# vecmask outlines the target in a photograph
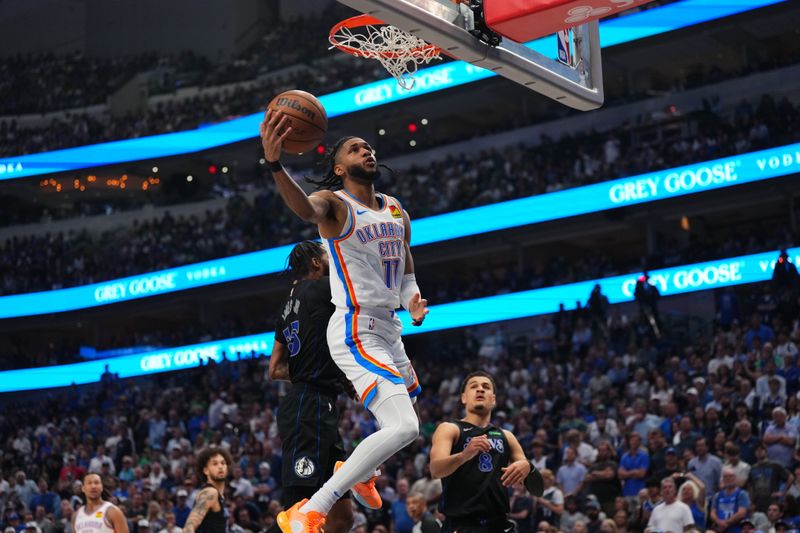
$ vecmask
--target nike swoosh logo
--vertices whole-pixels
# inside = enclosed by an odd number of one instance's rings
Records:
[[[368,210],[356,210],[356,214],[358,215],[362,215],[368,212],[366,211]]]
[[[464,430],[462,431],[466,432],[470,431],[474,428],[470,427],[468,428],[464,428]]]

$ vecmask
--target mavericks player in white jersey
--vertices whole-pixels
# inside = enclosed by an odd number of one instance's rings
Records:
[[[90,473],[84,477],[82,489],[85,499],[85,504],[79,507],[73,515],[72,522],[72,533],[128,533],[128,524],[123,512],[114,504],[103,499],[103,485],[99,475]]]
[[[427,301],[422,299],[414,275],[414,264],[410,252],[410,219],[397,200],[375,191],[374,181],[380,174],[371,145],[356,136],[340,139],[326,155],[327,175],[318,184],[323,189],[308,196],[285,171],[279,161],[282,143],[292,130],[287,126],[287,118],[279,112],[268,111],[261,125],[262,147],[278,190],[288,207],[304,220],[315,223],[331,258],[331,291],[336,310],[330,320],[327,335],[332,358],[352,383],[362,401],[377,419],[380,429],[362,442],[339,470],[307,501],[303,500],[277,517],[283,532],[316,531],[324,524],[325,515],[339,498],[356,483],[368,481],[378,466],[417,437],[419,423],[411,399],[422,390],[400,339],[401,325],[394,311],[401,306],[408,310],[415,324],[421,324],[428,312]]]

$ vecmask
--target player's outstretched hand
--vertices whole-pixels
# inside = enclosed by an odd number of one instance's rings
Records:
[[[411,297],[409,304],[409,308],[408,310],[412,318],[412,325],[416,326],[420,326],[429,312],[429,310],[427,306],[428,302],[426,299],[422,299],[419,293],[418,293]]]
[[[268,109],[263,120],[260,125],[260,135],[264,152],[264,156],[267,161],[274,162],[279,160],[283,143],[293,129],[288,124],[290,118],[281,112]]]
[[[471,439],[462,452],[467,460],[471,459],[480,453],[491,451],[491,445],[486,435],[481,435]]]
[[[509,487],[522,482],[527,477],[531,470],[531,464],[526,460],[519,460],[501,469],[502,473],[501,477],[501,481],[504,486]]]

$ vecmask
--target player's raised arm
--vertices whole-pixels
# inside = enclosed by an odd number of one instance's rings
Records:
[[[410,215],[403,209],[403,217],[405,232],[404,239],[404,243],[406,254],[405,269],[401,287],[401,304],[411,315],[413,325],[417,326],[421,325],[429,311],[428,308],[428,300],[421,298],[421,292],[416,282],[414,261],[410,250],[411,230]]]
[[[271,171],[279,193],[288,207],[303,220],[317,224],[323,223],[331,212],[331,200],[336,197],[329,192],[325,191],[308,196],[284,169],[279,160],[283,142],[292,131],[291,126],[287,126],[289,118],[279,111],[268,110],[260,126],[260,132],[265,159]]]

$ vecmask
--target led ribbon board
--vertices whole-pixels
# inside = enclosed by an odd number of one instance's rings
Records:
[[[800,172],[800,143],[611,181],[423,218],[412,222],[412,245],[419,246],[478,234],[602,211],[628,205],[634,205],[774,178]],[[104,305],[283,271],[292,244],[280,247],[79,287],[0,297],[0,319],[68,311]]]
[[[104,143],[8,158],[0,158],[0,180],[18,178],[197,152],[256,137],[263,114],[256,114],[193,130]],[[600,23],[601,46],[605,48],[653,36],[783,2],[787,0],[684,0]],[[496,75],[487,70],[459,61],[420,70],[415,76],[416,82],[413,89],[405,91],[391,78],[321,96],[320,99],[330,118],[478,81]],[[548,57],[555,58],[557,48],[555,35],[531,41],[527,46]]]
[[[209,361],[222,362],[224,352],[228,359],[249,358],[254,354],[271,353],[274,336],[272,332],[174,348],[168,348],[139,354],[67,365],[0,372],[0,393],[27,390],[70,386],[97,382],[107,363],[110,372],[126,378],[190,368]],[[600,284],[602,291],[612,304],[632,301],[638,273],[514,293],[432,306],[429,315],[421,327],[411,327],[409,314],[400,312],[405,336],[553,313],[557,311],[562,302],[567,310],[573,310],[577,301],[586,302],[595,284]],[[771,279],[778,252],[762,253],[651,271],[651,283],[657,286],[662,296],[667,296],[764,281]],[[800,259],[800,248],[794,248],[787,251],[795,265]]]

